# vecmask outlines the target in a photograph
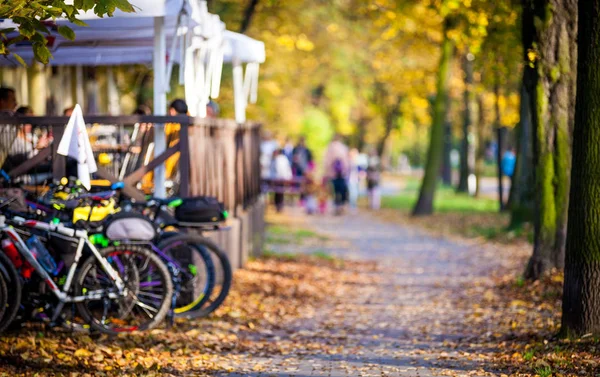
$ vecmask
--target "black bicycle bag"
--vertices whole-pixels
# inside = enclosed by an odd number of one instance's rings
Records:
[[[198,196],[200,197],[186,198],[182,199],[182,204],[175,208],[175,216],[178,221],[182,222],[195,223],[218,222],[224,221],[226,218],[226,213],[223,204],[218,202],[217,198],[204,196]]]

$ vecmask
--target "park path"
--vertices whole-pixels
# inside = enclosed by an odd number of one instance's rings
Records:
[[[376,279],[357,285],[354,292],[321,309],[315,319],[299,321],[288,327],[281,335],[297,342],[317,338],[328,345],[328,351],[322,354],[296,352],[268,357],[249,357],[233,367],[232,376],[427,376],[501,376],[500,372],[494,370],[490,356],[494,351],[484,339],[489,339],[494,329],[491,323],[473,328],[465,319],[471,317],[492,285],[491,275],[511,268],[511,261],[492,245],[471,244],[458,240],[435,238],[409,226],[383,222],[370,212],[358,211],[340,217],[322,216],[303,218],[302,227],[311,229],[327,237],[328,241],[312,243],[307,246],[288,244],[270,246],[274,252],[299,253],[325,252],[347,260],[375,261],[379,267],[373,273]],[[465,295],[465,287],[478,287],[479,295]],[[302,214],[296,209],[288,209],[289,216],[301,218]]]

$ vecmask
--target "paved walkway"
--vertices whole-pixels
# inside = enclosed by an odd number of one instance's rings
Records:
[[[307,247],[280,245],[275,251],[310,253],[319,250],[347,259],[377,261],[376,283],[357,284],[355,293],[320,311],[318,317],[308,321],[299,321],[279,336],[301,343],[303,339],[312,341],[316,338],[328,345],[326,353],[293,352],[288,355],[258,358],[250,357],[241,364],[233,366],[232,376],[352,376],[501,376],[488,362],[486,351],[478,340],[487,335],[465,326],[464,319],[471,314],[481,297],[465,297],[463,287],[477,285],[483,293],[491,284],[489,276],[509,262],[502,259],[502,253],[490,246],[472,245],[431,237],[417,230],[396,224],[383,223],[364,211],[339,217],[325,216],[313,217],[309,227],[329,237],[329,241]]]

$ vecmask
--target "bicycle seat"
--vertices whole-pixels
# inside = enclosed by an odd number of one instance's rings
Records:
[[[148,204],[149,203],[153,201],[156,202],[157,205],[162,206],[172,207],[173,208],[178,206],[182,204],[182,199],[180,198],[159,198],[153,197],[148,200]]]
[[[107,200],[115,196],[115,191],[102,191],[104,192],[89,193],[80,195],[79,198],[85,199],[89,199],[94,202],[101,202],[105,200]]]

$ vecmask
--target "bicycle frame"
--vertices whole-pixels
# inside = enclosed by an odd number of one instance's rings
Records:
[[[64,304],[95,300],[99,300],[105,297],[105,293],[92,291],[82,296],[72,296],[68,293],[71,287],[79,261],[83,253],[83,248],[87,245],[104,270],[114,282],[118,290],[118,293],[109,293],[108,297],[112,299],[122,297],[125,293],[125,285],[119,275],[97,249],[88,239],[86,231],[71,229],[59,224],[49,224],[32,220],[28,220],[18,217],[14,217],[11,221],[20,226],[42,230],[51,234],[54,233],[76,239],[78,240],[76,253],[74,261],[68,272],[66,281],[61,291],[45,269],[40,264],[32,253],[16,230],[5,223],[6,218],[0,214],[0,232],[8,235],[14,243],[21,256],[31,265],[58,299],[59,303],[52,318],[53,322],[57,318]]]

